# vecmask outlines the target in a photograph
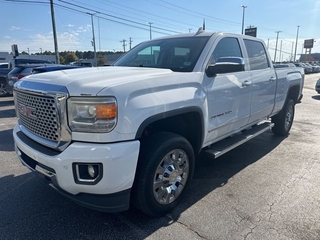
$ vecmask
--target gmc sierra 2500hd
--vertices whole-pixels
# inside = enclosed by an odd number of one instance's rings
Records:
[[[122,211],[129,208],[130,202],[145,213],[154,216],[160,216],[172,210],[179,202],[190,185],[193,175],[196,155],[202,151],[217,157],[271,128],[275,135],[287,135],[293,123],[296,102],[301,102],[304,73],[301,68],[290,68],[274,69],[264,42],[256,38],[242,35],[222,33],[208,33],[200,29],[197,33],[166,37],[141,43],[122,57],[112,66],[61,71],[28,76],[15,84],[14,97],[18,121],[13,132],[16,152],[21,162],[31,170],[44,177],[52,187],[79,204],[94,209],[107,212]]]

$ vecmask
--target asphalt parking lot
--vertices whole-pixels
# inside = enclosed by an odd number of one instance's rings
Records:
[[[213,161],[200,155],[197,159],[194,178],[191,190],[184,200],[175,211],[162,218],[150,218],[134,209],[121,213],[107,214],[89,210],[77,205],[57,193],[45,184],[19,162],[14,151],[12,133],[16,120],[12,97],[0,97],[0,239],[226,239],[279,240],[291,239],[320,240],[320,149],[319,145],[320,133],[320,96],[314,89],[315,81],[320,78],[320,73],[306,76],[303,102],[297,105],[295,119],[290,135],[284,138],[275,137],[270,130]]]

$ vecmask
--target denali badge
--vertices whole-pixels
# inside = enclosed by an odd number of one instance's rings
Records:
[[[36,112],[36,108],[28,106],[22,104],[18,104],[18,112],[23,115],[24,115],[29,118],[34,119],[34,120],[37,119]]]

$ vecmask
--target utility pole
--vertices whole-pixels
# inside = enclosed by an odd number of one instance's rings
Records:
[[[122,39],[124,40],[120,41],[122,44],[124,52],[126,52],[125,50],[125,46],[128,45],[124,43],[128,40]]]
[[[97,56],[96,51],[95,36],[94,31],[93,16],[95,14],[89,13],[87,11],[87,14],[91,15],[92,32],[93,37],[92,39],[92,43],[94,50],[94,60],[93,64],[96,68],[97,64]]]
[[[292,42],[292,46],[291,53],[290,61],[294,60],[293,59],[293,52],[294,42]]]
[[[58,64],[60,63],[58,47],[57,38],[56,30],[55,21],[54,11],[53,0],[50,0],[51,14],[52,22],[53,34],[54,42],[54,46],[56,58],[56,63]]]
[[[277,35],[276,42],[275,52],[274,57],[274,62],[276,62],[276,57],[277,49],[278,37],[280,32],[283,32],[281,31],[276,31]]]
[[[131,51],[131,47],[132,41],[133,43],[131,36],[129,39],[129,47]]]
[[[281,64],[282,60],[282,41],[281,39],[280,46],[280,52],[279,61]]]
[[[99,52],[101,52],[101,45],[100,42],[101,44],[100,37],[100,19],[98,16],[98,24],[99,38]]]
[[[146,22],[149,24],[150,30],[150,39],[151,41],[152,37],[151,25],[154,23],[150,22]]]
[[[191,33],[192,28],[187,29],[189,30],[189,33]]]
[[[269,37],[267,43],[267,47],[269,50]]]
[[[294,59],[294,63],[296,60],[296,56],[297,48],[298,38],[299,30],[300,26],[297,26],[297,30],[296,41],[295,48]]]

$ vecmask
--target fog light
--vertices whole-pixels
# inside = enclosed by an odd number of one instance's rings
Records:
[[[91,178],[95,178],[96,174],[95,168],[91,165],[88,165],[88,174],[89,174]]]
[[[102,164],[100,163],[73,163],[73,167],[74,179],[76,183],[81,184],[93,184],[91,185],[98,183],[102,178],[103,171],[102,170]]]

